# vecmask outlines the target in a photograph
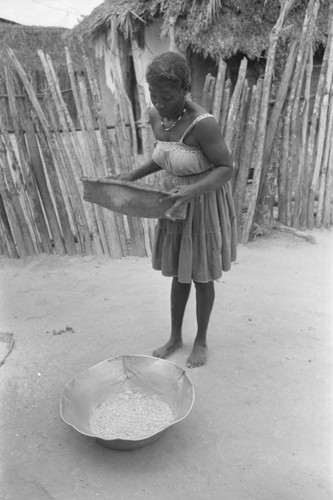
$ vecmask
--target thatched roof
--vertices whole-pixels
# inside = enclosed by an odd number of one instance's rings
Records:
[[[15,25],[0,22],[0,65],[6,58],[6,47],[12,48],[17,58],[20,62],[27,73],[31,73],[42,68],[41,62],[37,52],[40,49],[51,57],[54,67],[58,70],[66,66],[65,50],[65,46],[69,46],[75,66],[81,66],[81,59],[80,52],[77,45],[74,40],[65,39],[65,36],[70,30],[64,28],[35,26]]]
[[[245,54],[250,58],[260,57],[263,52],[268,46],[268,40],[269,34],[277,19],[280,8],[279,0],[124,0],[106,0],[96,8],[73,31],[73,35],[78,34],[83,37],[96,38],[100,34],[109,30],[112,21],[116,23],[119,30],[127,37],[134,31],[157,18],[164,19],[162,33],[168,33],[170,23],[175,22],[175,34],[178,45],[183,49],[190,49],[195,52],[201,52],[206,56],[227,58],[239,52]],[[296,37],[300,32],[308,0],[297,0],[288,18],[288,23],[291,27],[287,32],[288,37]],[[315,44],[326,44],[326,40],[328,28],[328,7],[330,0],[322,0],[316,27],[316,33]]]
[[[13,21],[3,18],[0,17],[0,26],[2,23],[14,25],[18,25],[21,23],[17,23]]]

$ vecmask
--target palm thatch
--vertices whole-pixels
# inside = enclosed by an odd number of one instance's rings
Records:
[[[7,19],[3,18],[0,17],[0,25],[3,24],[17,25],[21,24]]]
[[[65,48],[69,43],[74,62],[78,66],[82,68],[80,52],[77,43],[73,40],[65,39],[65,35],[71,31],[64,28],[51,27],[31,26],[0,22],[0,64],[6,60],[7,47],[12,48],[26,72],[30,74],[41,69],[41,62],[37,52],[39,49],[50,55],[56,70],[66,69]]]
[[[277,19],[280,9],[280,0],[202,0],[106,0],[100,5],[73,30],[73,35],[78,34],[83,37],[94,38],[108,31],[113,21],[126,38],[157,18],[163,19],[162,34],[168,33],[171,25],[174,26],[176,40],[179,47],[184,50],[189,49],[194,52],[199,52],[206,56],[226,59],[237,53],[244,53],[251,59],[260,57],[268,46],[269,34]],[[289,16],[289,28],[285,32],[285,36],[292,40],[300,34],[305,11],[308,2],[304,0],[296,0],[293,8]],[[314,41],[315,45],[326,44],[328,28],[327,24],[329,0],[322,0],[317,23]]]

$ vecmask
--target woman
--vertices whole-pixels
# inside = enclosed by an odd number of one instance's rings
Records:
[[[133,181],[163,169],[165,173],[164,186],[170,188],[170,196],[175,202],[165,219],[161,219],[157,222],[153,252],[153,268],[162,271],[163,275],[172,277],[171,296],[171,334],[168,342],[153,352],[153,356],[165,358],[182,346],[182,326],[185,309],[193,280],[196,290],[196,303],[197,331],[192,351],[187,361],[187,366],[191,368],[205,365],[207,354],[207,330],[215,296],[214,281],[220,278],[223,270],[227,272],[236,256],[236,223],[232,196],[228,182],[232,176],[232,160],[223,139],[217,121],[200,106],[187,98],[190,87],[190,72],[185,59],[177,53],[167,52],[155,58],[147,69],[146,76],[153,106],[150,111],[150,121],[156,140],[156,145],[151,160],[128,174],[121,174],[119,178]],[[173,220],[173,215],[186,204],[186,215],[184,220]]]

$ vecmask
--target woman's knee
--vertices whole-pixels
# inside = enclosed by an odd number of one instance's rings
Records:
[[[214,283],[213,281],[205,282],[198,282],[194,281],[194,284],[197,290],[209,290],[214,289]]]

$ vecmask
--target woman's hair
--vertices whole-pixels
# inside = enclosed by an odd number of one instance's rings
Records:
[[[184,57],[177,53],[169,51],[171,52],[166,52],[154,58],[153,60],[147,68],[146,73],[146,79],[148,83],[152,85],[158,83],[165,83],[165,82],[177,84],[182,88],[186,90],[190,90],[190,69]]]

